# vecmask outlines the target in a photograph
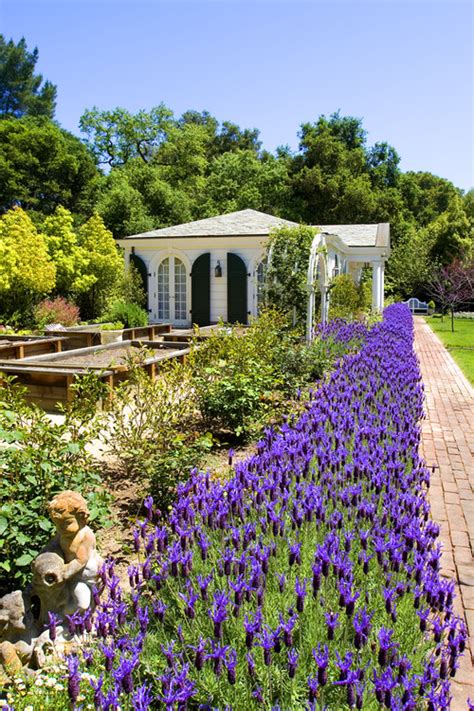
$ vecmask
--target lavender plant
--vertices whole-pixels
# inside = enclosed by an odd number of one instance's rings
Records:
[[[344,357],[320,389],[310,394],[303,416],[289,418],[279,432],[267,427],[254,455],[235,466],[235,476],[226,483],[212,482],[209,476],[197,471],[180,487],[178,499],[166,523],[149,499],[146,518],[138,522],[133,536],[141,564],[130,569],[131,596],[126,602],[112,561],[102,571],[95,625],[100,644],[93,649],[94,663],[101,673],[97,681],[80,680],[77,664],[69,663],[69,696],[74,705],[81,690],[100,709],[275,709],[449,709],[450,683],[465,645],[466,629],[453,612],[453,583],[440,576],[439,527],[431,520],[427,496],[429,473],[418,452],[423,404],[423,388],[413,347],[412,320],[407,308],[397,304],[386,309],[384,321],[361,334],[361,351]]]

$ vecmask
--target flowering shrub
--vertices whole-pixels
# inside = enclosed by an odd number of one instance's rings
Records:
[[[79,308],[74,304],[62,297],[58,297],[52,300],[46,299],[40,302],[35,308],[35,320],[39,328],[44,328],[45,325],[53,323],[61,324],[64,326],[73,326],[79,321]]]
[[[134,530],[135,548],[142,561],[129,569],[131,600],[125,601],[112,561],[103,569],[95,625],[100,642],[84,652],[84,663],[101,672],[92,683],[81,678],[83,672],[74,658],[69,662],[69,697],[74,704],[81,693],[93,698],[94,708],[233,709],[446,709],[449,705],[449,680],[465,647],[466,629],[453,612],[453,583],[440,577],[439,529],[431,520],[426,495],[430,475],[418,453],[423,392],[412,344],[412,320],[406,306],[388,306],[384,321],[365,334],[361,351],[344,357],[324,385],[310,396],[303,416],[287,421],[279,433],[268,427],[255,455],[235,465],[235,476],[223,485],[196,471],[180,488],[178,500],[165,524],[150,499],[146,501],[147,516]],[[91,622],[78,619],[71,622],[79,633]]]

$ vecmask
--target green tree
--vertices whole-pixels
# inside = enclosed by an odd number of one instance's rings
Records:
[[[474,222],[474,188],[466,193],[463,198],[464,208],[466,214],[471,221]]]
[[[289,197],[288,173],[286,163],[275,158],[267,152],[261,159],[251,150],[241,150],[234,152],[224,153],[212,162],[202,199],[201,206],[204,215],[213,215],[241,209],[251,208],[274,214],[279,214]]]
[[[74,229],[74,222],[72,214],[60,205],[53,215],[47,217],[43,224],[42,230],[45,236],[48,252],[56,268],[56,292],[64,296],[71,296],[86,291],[93,286],[94,275],[84,273],[88,268],[89,256],[83,247],[79,246],[77,236]]]
[[[0,34],[0,118],[11,117],[18,118],[25,115],[40,116],[45,116],[52,119],[54,115],[56,100],[57,89],[50,81],[43,82],[42,75],[34,73],[39,54],[36,46],[31,53],[28,49],[24,37],[16,44],[11,40],[6,42],[4,36]]]
[[[397,243],[393,246],[391,256],[387,263],[385,279],[385,286],[387,293],[398,299],[405,300],[413,296],[423,297],[424,293],[424,287],[433,268],[433,264],[430,258],[429,246],[421,230],[417,230],[414,225],[405,223],[401,230]]]
[[[53,213],[59,204],[75,213],[86,214],[91,212],[91,187],[97,176],[97,170],[91,156],[80,140],[45,118],[24,117],[20,119],[5,119],[0,122],[0,211],[5,211],[17,204],[28,211],[33,210],[45,215]]]
[[[112,231],[114,237],[119,238],[148,231],[154,229],[158,223],[150,214],[142,194],[133,184],[129,173],[124,169],[114,169],[104,180],[96,205],[96,209],[103,219],[108,229]]]
[[[450,202],[447,210],[441,214],[424,229],[423,234],[427,242],[432,261],[445,265],[449,264],[457,259],[467,259],[472,256],[474,245],[474,227],[468,218],[461,198],[457,194]]]
[[[78,243],[87,255],[87,263],[84,267],[83,277],[89,277],[91,287],[80,296],[79,301],[82,316],[87,318],[99,316],[106,307],[108,297],[115,287],[117,282],[121,278],[124,268],[124,262],[123,257],[119,252],[111,232],[106,228],[102,219],[99,215],[95,214],[81,227],[78,233]]]
[[[159,145],[165,141],[169,129],[174,125],[173,114],[163,103],[149,111],[142,110],[134,114],[120,107],[110,111],[101,111],[96,107],[90,110],[86,110],[80,119],[79,124],[81,131],[87,135],[86,141],[99,163],[104,163],[110,166],[120,166],[137,157],[146,163],[150,160]]]
[[[0,261],[0,282],[1,298],[3,315],[8,317],[17,312],[21,321],[26,322],[35,303],[43,296],[51,291],[55,285],[56,269],[48,254],[45,239],[38,231],[24,210],[18,207],[10,210],[0,218],[0,253],[3,257]]]
[[[400,174],[399,166],[400,157],[394,148],[384,141],[376,144],[367,151],[367,162],[370,174],[372,185],[381,189],[393,187],[397,185]]]
[[[312,223],[336,223],[374,221],[377,205],[377,196],[373,189],[367,167],[367,156],[363,145],[365,134],[358,119],[333,115],[329,121],[322,116],[316,124],[303,124],[300,133],[300,152],[293,159],[290,170],[293,199],[293,218]]]
[[[460,191],[449,181],[427,172],[408,172],[401,175],[399,181],[399,187],[405,206],[407,217],[412,217],[419,226],[423,227],[427,225],[448,209],[453,200],[460,195]]]

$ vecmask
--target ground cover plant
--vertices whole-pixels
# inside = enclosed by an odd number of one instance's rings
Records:
[[[426,321],[430,327],[439,337],[471,383],[474,384],[474,319],[464,318],[454,318],[455,329],[453,333],[450,318],[431,317],[426,319]]]
[[[30,564],[53,534],[54,528],[47,511],[47,504],[54,495],[64,489],[79,489],[88,500],[93,526],[106,524],[108,509],[108,498],[101,486],[100,469],[87,448],[98,432],[98,420],[94,417],[97,399],[103,395],[103,384],[92,375],[73,385],[77,396],[62,410],[65,416],[63,422],[54,422],[38,407],[27,402],[25,398],[25,389],[7,377],[0,390],[0,594],[23,587],[29,582],[31,575]]]
[[[466,629],[453,612],[453,583],[440,576],[439,527],[431,521],[426,494],[430,475],[418,452],[424,391],[412,345],[412,320],[406,306],[388,306],[384,320],[367,332],[360,352],[344,357],[325,383],[308,397],[303,415],[289,419],[279,431],[269,427],[257,445],[257,453],[235,466],[235,476],[225,483],[211,482],[209,475],[196,471],[180,488],[177,502],[166,521],[150,500],[145,501],[147,514],[133,532],[140,563],[129,570],[131,597],[125,598],[111,560],[103,569],[100,586],[101,598],[94,621],[99,640],[68,660],[67,692],[34,689],[46,709],[92,704],[99,709],[259,709],[446,709],[449,705],[449,679],[465,646]],[[91,622],[77,618],[70,621],[80,634]],[[32,697],[27,693],[14,708],[23,708]]]

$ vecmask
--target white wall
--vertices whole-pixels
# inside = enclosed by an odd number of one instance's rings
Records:
[[[247,309],[252,315],[256,315],[256,276],[255,272],[257,265],[264,253],[264,238],[256,237],[214,238],[198,238],[147,240],[132,240],[136,255],[143,259],[148,268],[149,275],[149,294],[150,320],[157,320],[157,269],[161,259],[169,255],[184,257],[184,261],[189,265],[187,290],[188,304],[188,313],[191,308],[191,287],[190,270],[195,259],[203,253],[210,252],[210,257],[211,322],[227,319],[227,253],[231,252],[241,257],[246,265],[247,271],[251,275],[247,280]],[[215,277],[215,268],[219,260],[222,270],[222,278]]]

